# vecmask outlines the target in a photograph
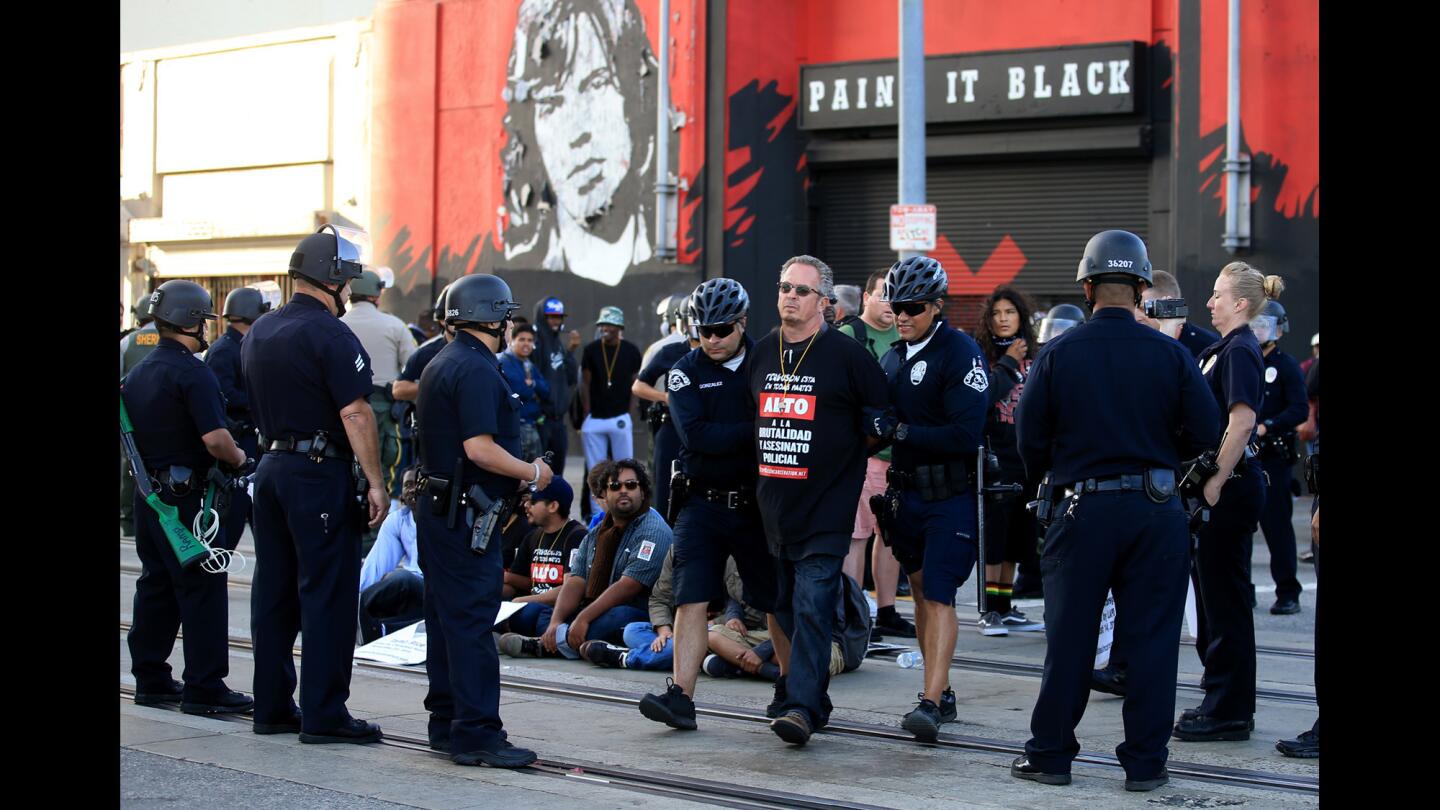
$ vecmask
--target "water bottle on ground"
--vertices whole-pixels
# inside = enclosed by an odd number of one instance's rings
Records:
[[[899,654],[896,659],[899,667],[908,669],[913,668],[923,668],[924,663],[922,653],[918,651],[906,651]]]

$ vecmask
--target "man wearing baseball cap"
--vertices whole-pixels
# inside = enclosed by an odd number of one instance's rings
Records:
[[[580,365],[583,379],[580,390],[581,405],[584,416],[580,431],[588,469],[605,459],[623,459],[633,457],[633,427],[630,415],[633,382],[641,368],[641,353],[633,343],[622,339],[625,323],[623,310],[615,305],[601,308],[596,324],[602,336],[584,348]]]
[[[544,450],[553,454],[555,471],[563,472],[568,450],[568,429],[564,417],[569,413],[579,376],[578,364],[574,352],[581,344],[581,336],[577,330],[565,330],[566,309],[562,300],[553,296],[546,298],[535,307],[536,345],[531,359],[546,377],[550,392],[549,408],[541,434],[541,439]]]
[[[509,569],[504,576],[505,596],[527,605],[509,619],[502,631],[519,633],[525,636],[538,636],[545,630],[566,572],[586,533],[585,526],[568,518],[574,491],[562,477],[556,476],[547,487],[532,494],[527,510],[531,528],[523,540]]]

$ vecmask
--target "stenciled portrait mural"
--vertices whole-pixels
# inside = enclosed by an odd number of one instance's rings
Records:
[[[506,143],[501,151],[504,201],[503,247],[506,264],[528,265],[549,271],[563,269],[613,287],[630,267],[646,262],[654,255],[654,188],[656,168],[657,64],[634,0],[525,0],[520,4],[504,87]]]

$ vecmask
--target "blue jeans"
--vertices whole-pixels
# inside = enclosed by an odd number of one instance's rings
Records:
[[[653,625],[648,621],[638,621],[625,625],[622,636],[624,645],[630,649],[626,659],[626,668],[646,670],[668,671],[672,669],[673,655],[673,639],[667,639],[661,651],[657,653],[652,650],[651,645],[658,636]]]
[[[602,640],[615,644],[623,643],[623,635],[626,624],[649,619],[647,611],[628,605],[621,605],[609,609],[590,623],[585,640]],[[558,625],[556,637],[558,650],[566,657],[572,659],[580,659],[578,651],[571,648],[568,643],[569,622]]]
[[[529,602],[519,611],[513,614],[505,623],[508,631],[531,637],[540,636],[548,626],[553,610],[551,605]]]
[[[774,616],[791,641],[791,654],[786,679],[786,700],[780,710],[803,710],[808,714],[812,727],[818,729],[828,721],[831,706],[827,693],[828,689],[832,636],[841,589],[840,575],[844,556],[829,554],[813,554],[798,560],[780,560],[777,607]]]

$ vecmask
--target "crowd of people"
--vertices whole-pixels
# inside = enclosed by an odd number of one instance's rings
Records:
[[[345,710],[356,629],[366,644],[413,622],[426,621],[430,745],[462,764],[521,767],[536,755],[508,742],[499,714],[498,656],[581,659],[597,666],[670,672],[664,687],[639,702],[642,716],[676,729],[695,729],[698,674],[773,682],[772,731],[788,744],[803,745],[830,720],[829,678],[859,667],[872,640],[914,637],[926,666],[916,706],[898,721],[919,740],[933,742],[959,711],[948,673],[959,630],[957,592],[979,570],[978,633],[1048,632],[1046,671],[1016,778],[1068,784],[1077,723],[1090,688],[1126,695],[1126,742],[1117,750],[1131,791],[1165,784],[1166,740],[1248,740],[1255,708],[1254,593],[1248,562],[1257,523],[1270,546],[1278,615],[1300,611],[1291,512],[1298,434],[1318,457],[1318,360],[1307,370],[1275,346],[1289,325],[1277,299],[1284,283],[1237,261],[1221,270],[1208,306],[1219,335],[1191,326],[1174,276],[1152,268],[1138,236],[1109,230],[1087,244],[1078,277],[1090,315],[1068,303],[1040,313],[1018,288],[996,288],[968,332],[946,322],[947,275],[939,260],[916,255],[847,288],[818,257],[799,255],[781,265],[775,303],[781,326],[757,339],[747,332],[752,292],[724,277],[660,302],[663,336],[644,352],[624,337],[624,308],[603,306],[584,347],[559,298],[545,298],[527,322],[503,278],[468,274],[444,288],[431,314],[439,332],[418,346],[411,328],[375,307],[385,285],[344,230],[329,225],[300,243],[290,264],[296,295],[276,311],[245,287],[225,300],[226,334],[200,359],[213,304],[199,284],[168,281],[145,301],[150,329],[121,337],[122,398],[152,487],[188,527],[200,512],[209,468],[230,485],[221,544],[231,549],[250,524],[259,562],[254,582],[255,699],[225,687],[225,577],[179,564],[171,530],[141,496],[122,493],[122,533],[133,532],[143,565],[130,640],[138,703],[178,702],[193,713],[254,712],[256,734],[298,732],[302,742],[371,742],[382,731]],[[1206,699],[1173,723],[1177,636],[1193,559]],[[1112,589],[1118,615],[1110,669],[1090,672],[1102,605]],[[173,681],[166,661],[177,616],[185,629],[186,681]],[[586,456],[579,494],[563,475],[572,425]],[[653,436],[649,463],[633,457],[636,399]],[[1318,755],[1318,718],[1312,731],[1279,746],[1287,755]],[[1020,594],[1045,597],[1045,621],[1029,618],[1015,603]],[[305,631],[299,701],[290,646]],[[914,623],[895,609],[905,594],[915,601]],[[519,607],[497,623],[503,600]]]

